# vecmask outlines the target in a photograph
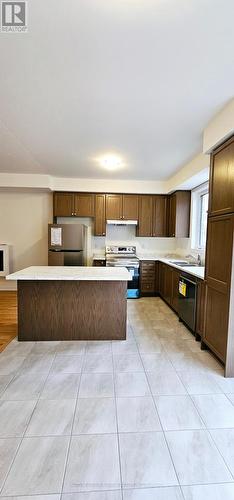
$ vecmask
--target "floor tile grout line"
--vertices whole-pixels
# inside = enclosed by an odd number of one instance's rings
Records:
[[[234,481],[234,475],[231,471],[227,463],[220,450],[219,450],[217,445],[210,431],[216,429],[207,428],[207,427],[203,418],[198,408],[197,409],[198,413],[205,426],[205,430],[209,435],[219,455],[222,459],[224,463],[227,468],[228,471],[230,472],[231,476],[233,479]],[[215,430],[222,430],[219,428]]]
[[[118,417],[117,405],[116,386],[116,379],[114,369],[114,362],[113,347],[113,343],[111,346],[112,359],[113,371],[113,384],[114,392],[115,412],[116,423],[117,437],[117,442],[118,452],[119,466],[120,476],[121,496],[122,500],[124,499],[123,486],[123,479],[121,461],[120,442],[119,434]],[[126,329],[128,328],[126,324]]]
[[[18,454],[19,450],[21,446],[27,430],[30,423],[40,397],[40,395],[43,390],[50,373],[52,366],[53,362],[52,360],[47,376],[46,376],[41,389],[38,395],[38,398],[36,398],[36,403],[28,422],[23,434],[21,438],[20,439],[19,445],[17,448],[10,466],[9,468],[2,484],[2,486],[0,489],[0,497],[2,493],[8,478],[11,470]],[[54,356],[53,361],[55,358],[55,353]]]
[[[80,385],[81,387],[82,370],[84,363],[87,345],[86,343],[84,353],[82,361],[80,377],[78,386],[77,390],[77,394],[75,406],[73,416],[71,428],[70,437],[68,444],[68,446],[64,465],[63,480],[62,478],[61,490],[60,499],[62,499],[62,495],[64,494],[64,488],[66,475],[68,462],[70,453],[72,440],[73,436],[73,432],[74,424],[76,416],[77,409],[79,397]]]
[[[158,412],[154,398],[152,392],[148,377],[146,371],[145,374],[149,388],[151,396],[152,397],[155,409],[157,415],[161,426],[164,438],[164,440],[166,444],[171,460],[174,470],[176,478],[177,478],[178,485],[180,486],[180,484],[178,476],[173,459],[169,448],[168,443],[166,439],[165,432],[164,432],[160,416]],[[139,352],[140,357],[141,357],[141,353]],[[144,367],[144,364],[143,365]]]

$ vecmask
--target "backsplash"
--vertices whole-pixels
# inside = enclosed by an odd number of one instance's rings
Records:
[[[136,246],[138,255],[155,254],[160,254],[164,255],[168,253],[174,253],[176,249],[176,245],[175,238],[163,238],[137,237],[135,236],[136,230],[136,226],[123,226],[107,225],[106,237],[94,237],[94,254],[104,254],[106,245],[129,245]]]

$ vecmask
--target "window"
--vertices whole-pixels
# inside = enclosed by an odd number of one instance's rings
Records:
[[[192,191],[192,202],[191,225],[191,239],[192,249],[197,250],[204,250],[206,245],[207,221],[208,201],[209,197],[208,190],[208,183],[206,183]]]

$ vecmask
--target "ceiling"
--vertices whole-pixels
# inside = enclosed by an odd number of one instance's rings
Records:
[[[166,180],[202,149],[202,131],[212,117],[234,96],[234,32],[233,28],[234,0],[126,0],[28,0],[29,30],[27,34],[0,34],[0,121],[0,172],[39,173],[68,177]],[[99,166],[96,158],[106,153],[116,153],[123,159],[125,167],[110,173]]]

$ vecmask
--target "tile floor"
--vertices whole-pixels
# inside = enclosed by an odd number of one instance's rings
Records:
[[[127,342],[57,342],[19,343],[14,339],[0,356],[0,494],[2,499],[11,497],[32,500],[71,500],[234,500],[234,379],[224,379],[222,366],[206,351],[202,351],[189,331],[179,322],[175,314],[158,297],[128,302],[128,329]]]

